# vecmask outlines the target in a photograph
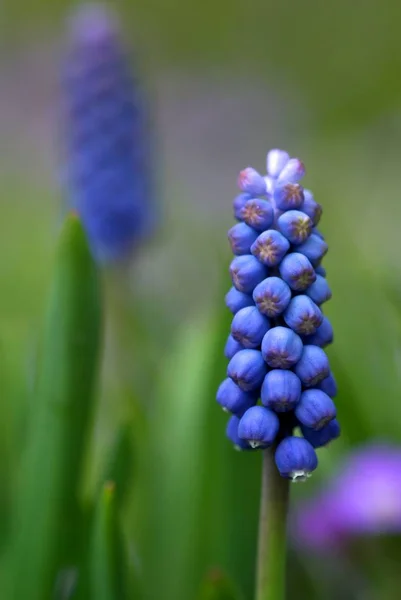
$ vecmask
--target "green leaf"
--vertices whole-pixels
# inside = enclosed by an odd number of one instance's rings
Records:
[[[104,471],[103,481],[113,481],[118,489],[117,502],[120,507],[124,505],[125,498],[129,493],[129,489],[132,484],[134,463],[133,444],[132,435],[133,437],[133,428],[131,422],[128,421],[121,424],[117,432],[110,454],[108,455]]]
[[[52,283],[46,315],[41,360],[29,427],[28,437],[16,504],[11,599],[47,600],[51,598],[57,570],[67,556],[69,561],[74,537],[80,531],[78,506],[79,484],[85,446],[88,440],[99,351],[101,311],[97,271],[91,256],[81,224],[75,216],[69,216],[64,226],[58,248],[54,278]]]
[[[170,351],[159,377],[160,386],[155,402],[154,411],[150,416],[148,437],[151,443],[145,455],[145,465],[141,468],[148,476],[147,518],[141,518],[150,525],[142,533],[144,549],[144,576],[152,597],[162,597],[166,600],[195,597],[205,570],[212,564],[220,565],[229,573],[238,573],[238,583],[250,598],[253,592],[256,548],[261,466],[259,453],[236,453],[224,434],[228,417],[215,402],[217,387],[225,377],[227,362],[223,354],[224,344],[229,331],[230,313],[224,306],[223,294],[217,301],[218,311],[210,315],[200,315],[183,325],[175,346]]]
[[[197,600],[241,600],[244,598],[239,593],[235,585],[223,571],[217,568],[214,568],[209,571],[202,583],[200,591]]]
[[[106,482],[103,487],[96,510],[92,535],[89,565],[90,598],[94,600],[123,600],[128,597],[126,587],[126,578],[123,541],[120,534],[117,516],[116,489],[114,482]],[[130,595],[131,599],[138,597]]]

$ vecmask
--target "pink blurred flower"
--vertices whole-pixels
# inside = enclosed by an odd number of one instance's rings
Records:
[[[318,495],[302,504],[295,512],[292,519],[292,531],[295,541],[316,549],[332,548],[354,536],[363,535],[401,532],[401,447],[386,445],[370,445],[356,451],[349,455],[334,478]]]

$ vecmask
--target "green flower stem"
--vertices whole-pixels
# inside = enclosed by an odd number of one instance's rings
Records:
[[[274,449],[263,450],[263,458],[259,534],[256,592],[256,600],[284,600],[285,596],[286,543],[287,530],[287,517],[289,494],[289,480],[281,477],[274,462]]]

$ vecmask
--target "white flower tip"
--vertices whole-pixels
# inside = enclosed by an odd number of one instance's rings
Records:
[[[277,178],[287,163],[289,161],[290,157],[288,153],[282,150],[278,149],[274,149],[269,151],[267,155],[266,166],[267,164],[267,172],[270,177]]]
[[[261,441],[257,440],[248,440],[249,445],[254,449],[260,447],[264,445]]]
[[[293,483],[303,482],[305,481],[312,476],[312,473],[308,471],[302,470],[298,470],[290,473],[290,478]]]

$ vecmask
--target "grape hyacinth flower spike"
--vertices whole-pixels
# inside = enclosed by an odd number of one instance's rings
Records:
[[[324,314],[324,303],[331,298],[331,291],[321,262],[329,247],[317,227],[323,211],[311,192],[303,188],[301,181],[306,173],[303,163],[282,150],[274,149],[267,154],[267,172],[264,176],[250,166],[239,173],[238,184],[241,193],[233,201],[234,216],[237,222],[229,231],[229,240],[234,257],[229,268],[233,285],[226,295],[226,305],[233,314],[231,330],[224,352],[228,360],[227,377],[218,390],[217,401],[231,416],[226,434],[237,449],[262,449],[264,458],[263,469],[257,591],[256,600],[280,599],[284,597],[284,555],[289,481],[305,481],[318,466],[317,449],[340,434],[334,400],[337,389],[324,348],[333,341],[333,330],[329,320]],[[276,524],[271,528],[270,521]]]
[[[120,35],[119,25],[113,12],[100,4],[88,3],[74,12],[68,32],[67,51],[63,67],[62,82],[62,104],[63,168],[68,206],[79,214],[85,228],[93,255],[99,263],[109,263],[126,259],[141,240],[152,233],[155,218],[151,166],[150,136],[142,88],[131,77],[128,59]]]

